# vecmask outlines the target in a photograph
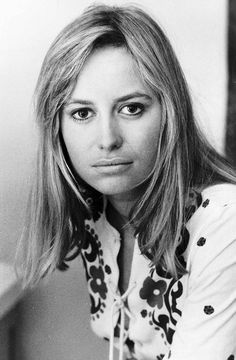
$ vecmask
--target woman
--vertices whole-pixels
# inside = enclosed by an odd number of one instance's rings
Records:
[[[32,285],[57,268],[64,270],[69,266],[65,263],[81,254],[84,263],[91,303],[91,322],[93,330],[100,336],[110,340],[109,359],[113,359],[113,346],[119,347],[119,358],[150,360],[158,359],[187,360],[211,359],[232,360],[236,353],[236,288],[232,282],[236,274],[236,176],[228,164],[207,142],[197,128],[187,87],[182,71],[168,40],[154,20],[136,7],[93,6],[87,9],[84,14],[66,27],[54,41],[44,61],[37,85],[36,98],[36,115],[41,135],[38,156],[37,176],[31,195],[27,224],[24,235],[26,243],[25,284]]]

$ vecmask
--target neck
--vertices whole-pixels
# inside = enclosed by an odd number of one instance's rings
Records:
[[[113,208],[123,220],[127,222],[128,220],[129,213],[131,208],[134,203],[134,201],[120,200],[119,200],[112,198],[108,197],[109,202]]]
[[[145,184],[141,184],[141,185],[132,191],[120,194],[112,195],[107,195],[108,203],[107,213],[107,217],[111,222],[113,226],[117,228],[117,224],[120,228],[120,224],[122,228],[132,228],[132,226],[129,222],[129,215],[130,211],[136,202],[137,200],[144,191],[146,186]]]
[[[143,183],[131,191],[128,191],[120,194],[112,195],[107,195],[107,197],[110,203],[113,207],[120,215],[128,220],[128,217],[131,209],[135,203],[145,190],[146,189],[146,185],[147,184]]]
[[[108,202],[106,211],[108,220],[120,233],[122,235],[128,231],[133,231],[132,226],[129,222],[128,216],[131,209],[135,201],[133,198],[133,200],[129,199],[130,200],[119,199],[112,197],[108,197]]]

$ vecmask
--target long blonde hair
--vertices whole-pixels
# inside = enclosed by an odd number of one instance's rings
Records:
[[[65,261],[73,258],[79,254],[84,240],[84,218],[93,211],[86,202],[86,186],[74,171],[64,145],[60,129],[60,114],[63,106],[69,98],[80,72],[88,58],[96,48],[106,46],[121,46],[126,48],[132,56],[143,80],[161,102],[162,111],[161,130],[157,137],[158,147],[155,166],[144,193],[140,197],[129,216],[139,236],[139,243],[142,254],[150,256],[154,264],[159,264],[175,277],[182,275],[186,271],[176,258],[176,253],[182,226],[185,221],[184,214],[185,200],[190,187],[206,185],[216,182],[226,181],[236,183],[236,178],[226,161],[210,146],[201,134],[194,119],[191,101],[185,79],[173,50],[166,36],[156,22],[147,14],[137,7],[120,7],[102,5],[89,7],[83,14],[62,30],[50,48],[43,63],[36,90],[36,118],[40,132],[37,166],[37,172],[30,197],[25,229],[23,235],[25,250],[25,284],[36,284],[42,277],[58,268],[64,270],[67,266]]]

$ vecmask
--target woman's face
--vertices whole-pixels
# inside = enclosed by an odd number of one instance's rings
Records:
[[[125,48],[109,47],[97,50],[90,56],[78,78],[76,85],[70,99],[63,109],[61,128],[65,144],[72,163],[79,176],[91,186],[103,194],[128,198],[136,197],[139,192],[139,185],[143,183],[153,168],[156,156],[158,135],[160,127],[161,115],[161,106],[157,99],[144,84],[136,68],[135,62]]]

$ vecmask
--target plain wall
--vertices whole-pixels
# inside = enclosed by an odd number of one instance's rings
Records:
[[[43,58],[50,44],[61,28],[80,13],[92,1],[72,0],[42,0],[38,1],[24,0],[1,1],[0,0],[0,42],[1,46],[0,69],[0,100],[1,104],[0,131],[0,162],[1,166],[0,181],[0,260],[12,262],[23,222],[25,207],[37,145],[36,130],[32,120],[32,95]],[[194,106],[204,130],[209,138],[221,152],[224,146],[224,138],[226,103],[226,0],[148,0],[135,2],[155,16],[171,39],[186,75],[194,102]],[[107,358],[107,345],[94,337],[90,331],[88,314],[89,304],[81,261],[75,260],[67,273],[56,273],[47,285],[41,286],[26,297],[21,305],[17,353],[20,360],[87,360]],[[103,1],[109,4],[124,4],[128,1]]]

